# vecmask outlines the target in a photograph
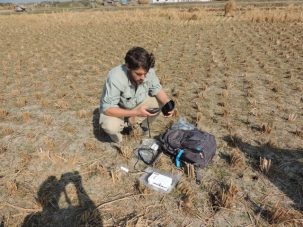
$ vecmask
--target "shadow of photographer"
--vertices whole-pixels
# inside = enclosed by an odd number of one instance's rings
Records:
[[[38,191],[36,200],[43,208],[41,212],[34,213],[27,215],[23,222],[22,227],[45,226],[52,226],[56,227],[65,226],[103,226],[100,214],[93,201],[89,197],[82,185],[82,179],[78,172],[69,172],[64,174],[63,174],[59,180],[54,176],[48,177],[41,185]],[[78,203],[77,205],[73,205],[71,200],[67,192],[66,187],[71,184],[74,186],[76,192]],[[60,208],[59,201],[63,194],[67,207],[65,208]]]
[[[303,149],[300,148],[296,149],[284,149],[273,147],[267,144],[262,144],[258,142],[258,146],[255,146],[243,141],[242,139],[236,136],[226,136],[223,138],[231,147],[238,147],[245,155],[249,157],[250,162],[249,162],[253,169],[259,172],[260,168],[260,158],[265,158],[268,160],[270,159],[273,164],[269,171],[266,175],[269,180],[274,184],[291,199],[294,203],[294,208],[298,210],[303,211],[303,202],[302,198],[303,194]]]

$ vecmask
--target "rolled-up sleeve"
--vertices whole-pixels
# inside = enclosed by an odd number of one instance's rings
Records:
[[[157,94],[162,88],[162,87],[156,74],[154,69],[152,67],[149,71],[149,84],[150,82],[149,88],[149,92],[148,90],[149,96],[153,96],[157,95]]]
[[[100,112],[103,112],[107,110],[108,108],[113,107],[118,107],[118,104],[120,100],[121,89],[119,85],[120,84],[116,82],[118,81],[113,80],[109,77],[106,82],[103,89],[103,94],[100,101]]]

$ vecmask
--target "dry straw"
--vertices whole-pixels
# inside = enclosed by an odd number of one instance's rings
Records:
[[[234,149],[230,155],[230,165],[233,167],[239,167],[243,166],[244,162],[242,154],[238,148],[236,149]]]
[[[218,201],[220,206],[226,208],[231,208],[236,198],[236,196],[238,192],[238,188],[234,185],[232,183],[228,183],[230,184],[223,186],[221,190],[219,192]]]
[[[224,16],[233,16],[236,9],[236,2],[234,0],[230,0],[225,4],[224,11]]]
[[[192,207],[193,209],[194,193],[191,186],[189,182],[184,180],[182,180],[178,183],[177,188],[177,190],[180,192],[181,196],[181,200],[179,203],[179,207],[186,213],[190,214],[193,212]]]
[[[269,172],[271,165],[271,159],[261,158],[260,156],[260,162],[259,167],[261,171],[262,172],[266,174]]]
[[[229,184],[221,184],[217,190],[213,195],[211,192],[211,201],[214,211],[219,211],[221,207],[226,208],[231,208],[234,204],[237,196],[238,190],[238,188],[230,182]]]
[[[283,224],[283,226],[302,226],[303,222],[303,219],[302,214],[299,213],[299,212],[284,208],[278,203],[277,203],[273,206],[269,206],[268,211],[268,220],[270,224]]]
[[[82,144],[84,145],[84,146],[87,151],[93,152],[97,150],[97,146],[95,141],[93,140],[88,140]]]
[[[303,22],[303,17],[302,8],[300,11],[300,7],[299,7],[295,9],[291,7],[285,7],[287,8],[277,9],[272,9],[268,10],[264,9],[254,9],[246,12],[244,16],[244,17],[253,22],[257,22],[260,23],[265,22],[269,23],[284,22]]]
[[[0,119],[5,119],[9,114],[10,113],[6,110],[1,108],[0,111]]]

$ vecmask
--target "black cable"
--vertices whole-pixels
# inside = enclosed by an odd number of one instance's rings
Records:
[[[149,138],[151,138],[150,127],[149,122],[149,118],[147,116],[147,123],[149,134]]]

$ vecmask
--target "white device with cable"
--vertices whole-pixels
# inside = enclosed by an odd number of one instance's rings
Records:
[[[171,188],[173,180],[172,178],[161,174],[156,172],[153,172],[148,178],[147,180],[148,184],[157,188],[161,189],[165,191],[167,191]]]

